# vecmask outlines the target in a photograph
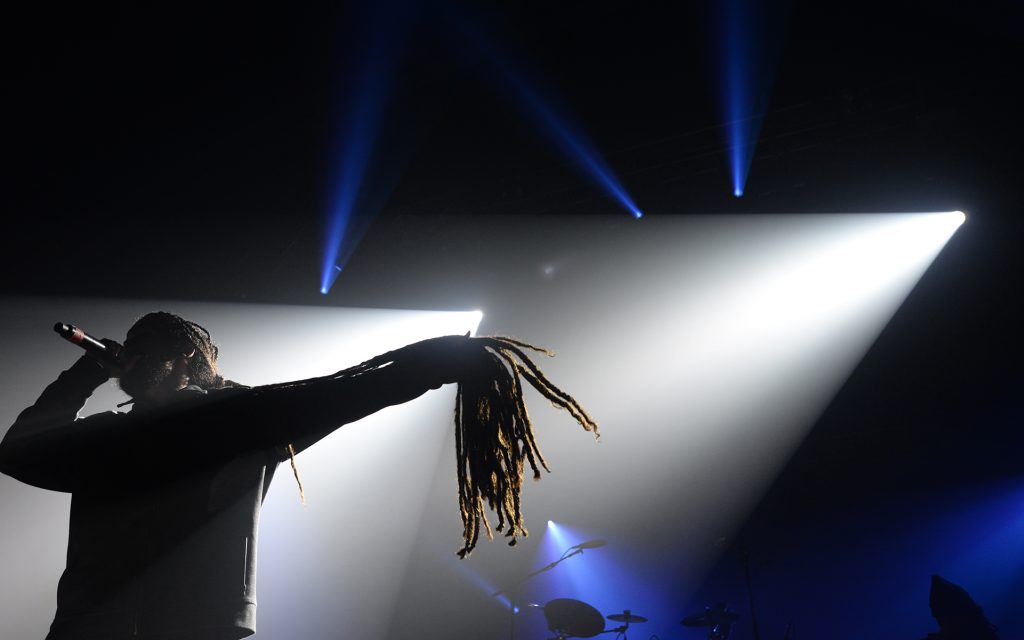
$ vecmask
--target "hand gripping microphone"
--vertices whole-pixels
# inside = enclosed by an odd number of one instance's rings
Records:
[[[112,363],[116,363],[116,354],[105,344],[98,339],[88,334],[80,328],[73,325],[58,322],[54,326],[54,331],[71,343],[76,345],[105,362]]]

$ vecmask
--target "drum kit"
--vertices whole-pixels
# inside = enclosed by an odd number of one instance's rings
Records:
[[[569,598],[556,598],[543,605],[530,603],[529,608],[542,608],[548,629],[556,635],[548,640],[566,640],[570,638],[590,638],[605,634],[615,634],[616,639],[628,640],[629,625],[647,623],[649,618],[633,613],[629,608],[620,613],[603,616],[598,609],[582,601]],[[733,626],[740,618],[739,614],[729,609],[722,601],[706,608],[703,612],[685,617],[680,622],[683,626],[693,628],[706,628],[707,640],[728,640]],[[555,561],[531,573],[518,582],[517,587],[532,578],[553,569],[562,562],[587,550],[605,546],[608,541],[601,539],[585,541],[569,548]],[[514,604],[510,609],[510,640],[515,640],[515,613],[520,610]],[[621,624],[607,629],[605,619]],[[504,589],[490,595],[496,597],[507,594]],[[752,623],[756,620],[752,614]]]
[[[596,608],[582,601],[568,598],[556,598],[543,605],[543,611],[549,630],[556,634],[551,640],[565,640],[571,638],[590,638],[605,634],[615,634],[616,638],[628,639],[627,633],[631,624],[647,623],[648,618],[634,613],[627,609],[620,613],[603,616]],[[723,603],[717,603],[713,606],[706,607],[704,612],[684,617],[680,624],[695,628],[707,628],[707,640],[728,640],[733,625],[740,617],[738,613],[732,611]],[[618,627],[606,628],[605,618],[611,621],[621,623]]]

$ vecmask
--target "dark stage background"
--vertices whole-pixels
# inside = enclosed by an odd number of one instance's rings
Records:
[[[799,638],[918,638],[928,633],[928,578],[938,570],[973,592],[1008,638],[1024,638],[1024,480],[1022,473],[1022,226],[1018,196],[1021,101],[1018,96],[1024,11],[1019,3],[938,2],[770,3],[774,79],[744,198],[733,198],[716,87],[714,3],[588,2],[423,6],[406,40],[376,148],[394,178],[362,243],[328,296],[319,293],[324,217],[328,204],[346,67],[360,42],[360,12],[352,7],[221,5],[23,5],[6,19],[3,209],[0,295],[49,300],[88,298],[436,310],[504,309],[490,327],[516,333],[513,304],[491,296],[558,248],[502,245],[524,232],[510,220],[531,220],[540,236],[571,237],[565,226],[581,215],[606,231],[635,222],[573,168],[490,81],[454,36],[453,16],[467,17],[510,51],[566,105],[651,220],[669,217],[965,210],[969,217],[892,319],[742,525],[716,545],[705,576],[685,592],[664,595],[678,604],[678,618],[725,599],[745,616],[734,637],[752,638],[741,558],[748,554],[763,638],[780,638],[791,621]],[[396,611],[389,637],[503,637],[504,628],[453,631],[448,619],[424,629],[421,611]],[[678,638],[702,636],[673,622]],[[643,601],[625,605],[644,616]]]

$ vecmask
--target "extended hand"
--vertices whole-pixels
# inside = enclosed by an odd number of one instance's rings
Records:
[[[481,364],[481,357],[486,357],[485,348],[467,333],[463,335],[450,335],[427,339],[404,347],[394,352],[394,360],[417,367],[427,372],[437,383],[431,387],[436,388],[444,384],[457,382]]]

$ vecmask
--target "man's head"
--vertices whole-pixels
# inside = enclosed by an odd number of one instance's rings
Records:
[[[163,400],[178,390],[190,384],[206,389],[222,386],[222,379],[217,373],[217,347],[213,344],[209,332],[199,325],[167,312],[155,312],[143,316],[129,330],[120,357],[122,368],[119,384],[126,393],[136,399]]]

